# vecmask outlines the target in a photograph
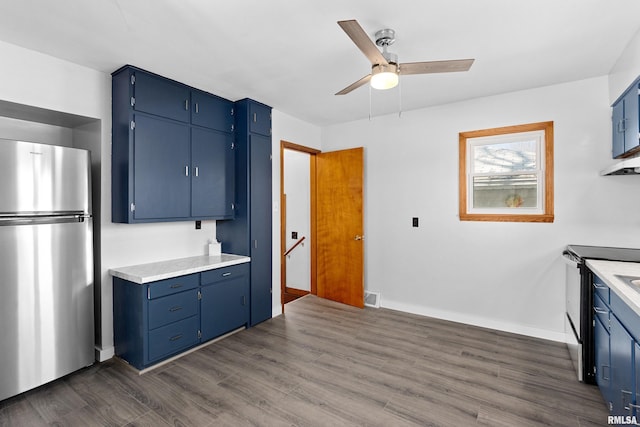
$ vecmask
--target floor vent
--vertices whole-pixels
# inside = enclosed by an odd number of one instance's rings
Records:
[[[378,292],[365,291],[364,298],[364,306],[378,308],[380,307],[380,293]]]

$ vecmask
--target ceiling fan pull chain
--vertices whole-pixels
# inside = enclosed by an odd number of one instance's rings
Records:
[[[398,113],[398,117],[401,118],[402,112],[402,84],[400,80],[398,83],[398,92],[399,106],[398,104],[399,109]]]
[[[369,121],[373,120],[372,119],[372,89],[370,85],[369,86]]]

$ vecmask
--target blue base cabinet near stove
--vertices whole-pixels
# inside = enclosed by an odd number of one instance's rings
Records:
[[[143,284],[134,283],[117,277],[113,277],[114,311],[114,338],[116,355],[123,359],[136,368],[142,370],[173,356],[241,327],[249,325],[249,263],[246,263]]]
[[[640,421],[640,317],[614,292],[598,277],[594,274],[594,301],[593,305],[594,315],[594,331],[596,371],[596,381],[612,415],[635,417]]]

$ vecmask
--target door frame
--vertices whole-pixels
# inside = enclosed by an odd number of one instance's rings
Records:
[[[285,172],[284,157],[284,150],[287,149],[309,154],[310,162],[310,234],[309,238],[310,250],[310,294],[317,295],[316,278],[316,176],[316,154],[322,153],[320,150],[304,146],[287,141],[281,139],[280,144],[280,212],[281,216],[280,220],[280,234],[281,248],[280,252],[281,278],[281,298],[282,312],[284,315],[284,299],[286,283],[286,260],[284,254],[286,250],[286,199],[284,189],[284,176]]]

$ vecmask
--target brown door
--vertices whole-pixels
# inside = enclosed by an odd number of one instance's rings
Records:
[[[332,152],[320,153],[316,155],[316,204],[316,248],[317,296],[358,307],[364,307],[363,256],[364,249],[363,234],[363,147]]]

